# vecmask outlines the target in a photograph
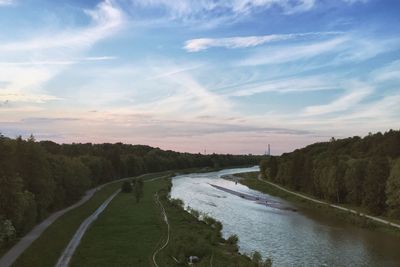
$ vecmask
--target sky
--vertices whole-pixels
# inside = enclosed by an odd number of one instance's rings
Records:
[[[144,144],[171,150],[201,153],[263,154],[270,143],[272,154],[278,155],[316,142],[327,141],[332,137],[341,138],[400,128],[400,1],[396,0],[159,0],[57,0],[0,0],[0,133],[10,137],[34,135],[38,140],[52,140],[59,143],[83,142]]]

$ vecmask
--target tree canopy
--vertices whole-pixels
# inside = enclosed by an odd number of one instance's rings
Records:
[[[262,160],[260,164],[261,173],[268,179],[272,181],[335,203],[345,203],[364,207],[371,213],[377,215],[386,215],[396,218],[400,218],[400,131],[391,130],[385,133],[370,134],[363,138],[357,136],[343,139],[332,139],[328,142],[316,143],[290,153],[286,153],[279,157],[269,156]]]

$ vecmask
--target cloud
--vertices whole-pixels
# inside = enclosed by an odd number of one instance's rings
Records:
[[[30,61],[20,61],[10,62],[4,61],[6,62],[0,62],[0,67],[1,65],[10,66],[33,66],[38,65],[36,66],[45,65],[68,65],[81,63],[95,61],[105,61],[112,60],[116,59],[116,57],[104,56],[100,56],[96,57],[89,57],[77,58],[73,58],[69,60],[64,60],[60,59],[60,60],[55,59],[38,61],[34,60]]]
[[[56,100],[60,100],[60,98],[54,96],[41,94],[43,95],[36,94],[20,93],[6,93],[0,92],[0,102],[4,101],[5,102],[11,102],[11,103],[15,102],[19,102],[40,103],[44,103],[50,101]]]
[[[28,33],[33,36],[24,40],[4,41],[0,44],[0,81],[2,81],[2,87],[1,98],[7,99],[13,102],[23,102],[29,105],[28,101],[35,104],[42,104],[46,102],[60,99],[59,97],[50,95],[44,88],[45,84],[68,67],[73,64],[89,62],[111,60],[116,58],[109,56],[94,56],[88,57],[83,55],[85,51],[99,41],[111,36],[124,26],[125,21],[123,12],[115,5],[114,1],[106,0],[101,2],[94,8],[90,10],[83,10],[81,14],[90,19],[86,26],[80,26],[72,28],[63,28],[39,34],[32,31]]]
[[[244,86],[240,86],[239,90],[234,90],[227,95],[231,96],[240,97],[245,96],[249,96],[260,93],[267,92],[278,92],[282,93],[295,92],[321,91],[328,90],[334,90],[339,88],[339,86],[333,82],[335,79],[332,77],[322,75],[320,76],[290,77],[283,79],[276,80],[272,80],[260,83],[252,84]]]
[[[366,97],[373,92],[373,88],[365,84],[358,82],[353,82],[348,86],[353,88],[347,90],[346,94],[335,100],[330,103],[323,105],[310,106],[305,108],[303,115],[308,116],[312,116],[321,115],[329,113],[344,111],[354,107],[359,103]]]
[[[400,60],[396,60],[381,68],[376,70],[372,73],[372,77],[375,82],[380,82],[392,80],[399,80],[400,78]]]
[[[296,61],[304,59],[312,58],[318,56],[322,54],[326,54],[333,53],[339,47],[349,40],[346,36],[341,36],[326,40],[320,41],[312,43],[304,44],[294,44],[271,48],[266,49],[262,52],[258,52],[239,62],[239,65],[246,66],[251,66],[271,64],[279,64]]]
[[[27,40],[25,40],[0,44],[0,51],[4,52],[46,50],[47,49],[62,48],[66,49],[77,48],[81,49],[92,45],[96,42],[111,35],[123,25],[124,19],[123,13],[109,0],[106,0],[97,5],[97,7],[93,10],[85,10],[85,12],[92,20],[92,25],[86,28],[71,30],[67,30],[47,35],[37,37]]]
[[[325,40],[309,40],[299,43],[289,43],[278,46],[267,47],[259,50],[251,54],[246,58],[238,62],[238,65],[245,66],[270,65],[304,61],[316,58],[321,56],[325,57],[323,62],[318,63],[320,66],[337,65],[364,61],[375,57],[382,54],[396,50],[400,44],[400,38],[396,37],[392,38],[382,38],[378,39],[372,37],[360,36],[356,34],[349,33],[340,35],[336,37]]]
[[[225,1],[203,0],[182,0],[178,1],[164,0],[131,0],[136,10],[141,8],[146,9],[153,9],[157,10],[156,14],[158,15],[162,14],[174,20],[191,21],[201,21],[207,23],[215,19],[220,21],[239,20],[249,15],[270,9],[278,9],[284,14],[289,15],[306,12],[315,9],[322,0],[245,0]],[[341,0],[341,2],[349,4],[356,2],[366,2],[362,0]]]
[[[13,0],[0,0],[0,6],[5,6],[14,4],[16,2]]]
[[[286,34],[279,34],[256,36],[239,37],[219,38],[205,38],[193,39],[186,41],[183,48],[189,52],[196,52],[200,51],[205,50],[212,47],[238,48],[252,47],[268,43],[283,41],[302,38],[307,37],[318,37],[326,35],[341,34],[337,32],[318,32],[314,33],[308,33]]]

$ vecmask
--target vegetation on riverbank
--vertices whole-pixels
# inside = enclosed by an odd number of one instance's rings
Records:
[[[25,140],[20,137],[13,139],[5,137],[0,134],[0,250],[10,246],[17,238],[22,236],[30,230],[36,224],[41,221],[54,211],[59,210],[78,201],[87,189],[125,177],[131,177],[146,173],[191,168],[214,168],[239,165],[258,164],[260,157],[248,155],[241,156],[235,155],[206,155],[174,152],[141,145],[128,145],[120,143],[112,144],[59,144],[49,141],[36,142],[33,136]]]
[[[164,189],[160,191],[160,198],[168,215],[169,222],[171,227],[170,241],[168,246],[164,250],[159,253],[158,262],[162,263],[162,266],[186,266],[188,256],[197,256],[201,259],[195,266],[216,266],[220,267],[241,266],[245,267],[256,266],[271,266],[272,262],[267,259],[267,264],[263,263],[261,258],[256,257],[260,254],[254,253],[257,263],[247,256],[238,253],[238,240],[236,236],[232,236],[226,240],[222,238],[221,232],[222,224],[214,219],[205,215],[201,216],[199,212],[192,210],[188,213],[183,207],[184,205],[182,201],[176,200],[172,201],[168,200],[168,196],[169,190]]]
[[[242,184],[250,188],[273,196],[279,197],[295,204],[297,207],[317,209],[325,216],[331,216],[364,228],[373,229],[393,233],[400,236],[400,232],[392,227],[376,222],[364,217],[361,217],[353,213],[340,210],[332,208],[327,205],[317,203],[295,195],[282,190],[276,187],[264,182],[257,179],[260,172],[251,172],[247,173],[240,173],[234,175],[242,178],[238,181]],[[356,210],[359,212],[365,213],[365,211],[360,210],[352,206],[348,205],[343,207]],[[302,193],[303,195],[308,197],[315,198],[315,197]],[[380,218],[391,221],[390,219],[383,217]],[[393,222],[398,223],[397,221],[392,220]]]
[[[159,266],[187,266],[187,260],[189,256],[197,256],[201,259],[196,266],[244,266],[249,267],[257,265],[246,256],[238,254],[236,242],[228,242],[221,237],[221,224],[209,217],[203,221],[199,220],[194,216],[183,209],[181,201],[174,200],[170,201],[168,197],[171,186],[171,179],[159,179],[144,184],[144,196],[140,202],[136,203],[133,193],[122,193],[114,199],[106,210],[99,217],[85,235],[72,260],[71,266],[153,266],[152,255],[165,240],[167,231],[165,223],[161,216],[160,209],[155,200],[155,193],[158,192],[159,198],[166,211],[170,226],[170,240],[167,247],[159,252],[156,259]]]
[[[286,153],[279,157],[270,156],[261,162],[260,167],[262,175],[268,180],[296,191],[305,193],[332,203],[345,204],[367,210],[369,214],[377,216],[384,216],[394,219],[400,219],[400,131],[391,130],[385,133],[370,134],[364,138],[354,137],[337,140],[332,138],[330,142],[317,143],[295,151],[291,153]]]

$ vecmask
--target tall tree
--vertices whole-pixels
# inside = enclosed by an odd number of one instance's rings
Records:
[[[394,217],[400,219],[400,159],[397,159],[394,164],[391,170],[390,175],[387,181],[386,188],[386,193],[387,199],[386,204],[388,205],[390,214]]]
[[[369,161],[366,174],[364,186],[364,196],[363,203],[365,207],[367,207],[370,212],[377,215],[382,214],[385,210],[386,206],[385,191],[386,181],[389,175],[389,164],[387,159],[381,156],[375,156]]]

